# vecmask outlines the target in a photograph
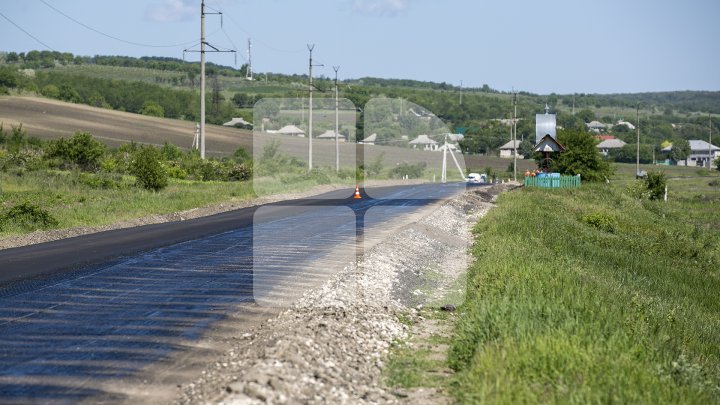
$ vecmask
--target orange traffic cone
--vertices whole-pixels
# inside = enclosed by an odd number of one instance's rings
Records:
[[[356,199],[360,199],[362,198],[359,190],[359,186],[356,185],[355,193],[353,198]]]

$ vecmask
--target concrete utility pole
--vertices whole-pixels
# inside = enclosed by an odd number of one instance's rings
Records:
[[[708,113],[709,125],[709,142],[708,140],[709,146],[708,144],[709,155],[708,160],[709,158],[708,166],[708,170],[712,170],[713,157],[712,144],[712,121],[710,113]]]
[[[640,129],[639,108],[639,103],[637,106],[637,138],[636,159],[636,177],[640,175],[639,161],[640,153]]]
[[[205,14],[214,14],[222,16],[222,13],[218,11],[210,12],[205,12],[205,2],[202,0],[201,5],[200,51],[197,51],[186,49],[182,52],[200,52],[200,63],[201,67],[200,78],[200,110],[199,145],[201,158],[205,160],[205,117],[206,113],[205,98],[205,89],[206,85],[205,74],[205,53],[208,52],[237,52],[234,50],[221,50],[206,42],[205,37]],[[212,50],[207,52],[206,47],[209,46]]]
[[[517,181],[517,91],[513,89],[513,104],[514,108],[513,119],[513,177],[514,181]]]
[[[308,44],[307,47],[309,51],[309,105],[308,128],[308,172],[312,170],[313,164],[312,158],[313,158],[312,148],[313,114],[313,93],[312,74],[312,70],[313,66],[324,66],[321,64],[317,65],[313,65],[312,58],[312,52],[314,48],[315,44]]]
[[[460,88],[459,101],[459,105],[462,106],[463,85],[463,81],[461,79],[460,81]]]
[[[252,55],[251,51],[252,49],[252,45],[251,38],[248,38],[248,47],[247,51],[248,57],[248,62],[246,72],[246,80],[252,81],[253,80],[252,73]]]
[[[200,50],[201,62],[200,85],[201,89],[200,96],[200,113],[201,117],[200,124],[200,153],[201,159],[205,159],[205,116],[206,112],[205,97],[205,7],[204,0],[201,0],[201,29]]]
[[[335,138],[336,160],[336,173],[340,171],[339,152],[339,108],[338,85],[338,71],[341,66],[333,66],[333,70],[335,71]]]

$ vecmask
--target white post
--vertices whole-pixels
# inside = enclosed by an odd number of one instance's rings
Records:
[[[441,182],[446,184],[447,180],[447,176],[446,172],[447,168],[447,134],[444,135],[443,156],[442,165],[441,178]]]

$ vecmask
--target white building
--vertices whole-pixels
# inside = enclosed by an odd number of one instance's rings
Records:
[[[276,131],[278,132],[275,133],[286,135],[302,137],[305,137],[305,132],[296,126],[294,125],[287,125]]]
[[[504,158],[513,158],[515,151],[519,146],[521,142],[520,140],[511,141],[512,140],[500,147],[500,152],[499,157]],[[518,154],[518,158],[525,159],[523,155]]]
[[[416,149],[419,145],[425,150],[431,150],[433,151],[438,150],[438,142],[431,139],[426,135],[421,135],[417,135],[419,136],[408,143]]]
[[[682,166],[695,166],[706,167],[710,164],[714,164],[715,159],[720,158],[720,148],[705,141],[701,140],[689,140],[690,148],[690,153],[686,160],[677,162],[677,165]],[[661,152],[668,153],[672,151],[672,145],[662,149]]]

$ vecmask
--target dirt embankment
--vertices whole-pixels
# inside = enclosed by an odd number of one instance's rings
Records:
[[[498,185],[491,188],[469,191],[435,209],[432,213],[405,227],[369,250],[360,262],[349,265],[321,287],[311,291],[290,308],[250,333],[239,336],[240,341],[206,369],[198,379],[182,386],[176,403],[219,402],[229,404],[282,403],[394,403],[404,401],[383,383],[383,369],[392,343],[408,337],[408,328],[400,319],[406,317],[418,317],[417,307],[442,299],[458,287],[457,280],[466,270],[468,262],[467,249],[472,239],[470,231],[474,223],[491,208],[497,195],[512,186]],[[405,402],[420,397],[404,392]]]

